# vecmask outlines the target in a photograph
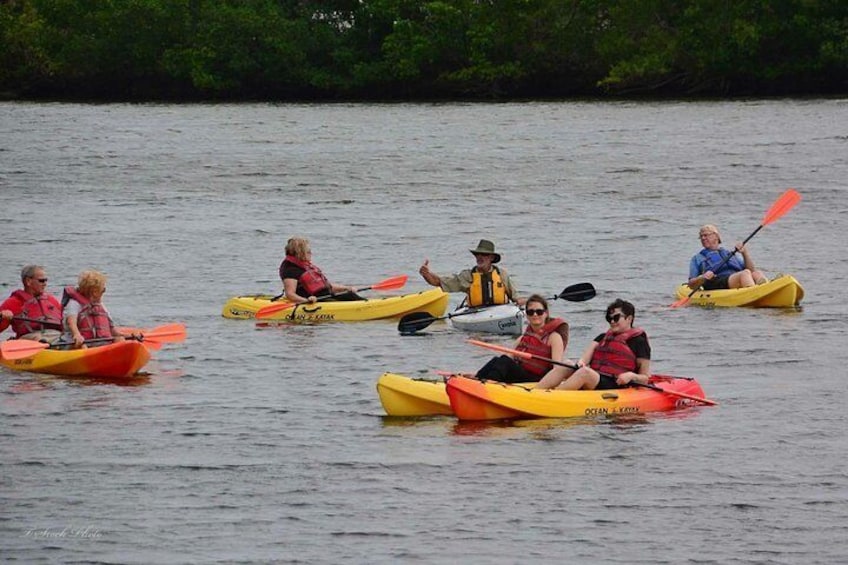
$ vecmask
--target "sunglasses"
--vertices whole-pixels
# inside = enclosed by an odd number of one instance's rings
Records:
[[[540,316],[546,313],[546,309],[526,309],[526,314],[529,316]]]
[[[609,323],[617,323],[624,315],[621,313],[617,313],[613,315],[607,315],[605,320]]]
[[[48,278],[36,278],[38,279],[33,279],[40,283],[46,283],[48,282]]]

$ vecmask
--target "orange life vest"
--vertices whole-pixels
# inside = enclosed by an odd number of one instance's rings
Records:
[[[112,337],[112,331],[113,323],[106,310],[100,302],[94,303],[80,293],[74,287],[65,287],[62,301],[63,305],[67,305],[70,300],[74,300],[81,305],[81,310],[77,317],[77,326],[84,339],[91,339],[107,337]]]
[[[308,296],[317,296],[331,292],[331,284],[319,268],[310,262],[304,262],[291,255],[286,255],[284,260],[304,270],[304,273],[298,278],[298,284]]]
[[[568,325],[562,318],[552,318],[541,329],[540,333],[535,333],[529,325],[522,336],[516,349],[525,352],[550,359],[552,354],[552,349],[548,342],[550,335],[555,332],[561,334],[565,346],[568,340]],[[525,359],[521,358],[517,362],[529,373],[535,376],[542,377],[554,366],[550,363],[539,359]]]
[[[637,359],[635,354],[626,343],[629,339],[645,333],[641,328],[633,328],[629,330],[616,334],[608,330],[595,349],[590,364],[591,368],[598,372],[615,376],[628,371],[635,371],[637,367]]]
[[[17,337],[30,333],[41,331],[45,329],[57,329],[61,324],[62,310],[57,300],[51,295],[44,293],[36,297],[23,290],[18,289],[11,294],[22,303],[22,310],[11,320],[11,326]]]

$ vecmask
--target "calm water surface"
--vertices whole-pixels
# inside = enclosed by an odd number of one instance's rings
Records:
[[[3,296],[15,289],[22,264],[45,263],[54,293],[90,266],[109,273],[107,304],[120,324],[146,326],[182,320],[190,329],[187,342],[161,350],[132,387],[0,371],[0,545],[3,562],[193,563],[208,562],[395,563],[399,562],[844,563],[848,557],[848,492],[844,354],[848,312],[844,302],[848,159],[848,100],[698,103],[554,103],[479,105],[136,105],[0,104],[0,216],[4,233],[0,286]],[[603,328],[603,307],[618,296],[635,302],[639,322],[651,334],[655,371],[697,377],[720,406],[626,420],[545,420],[502,424],[462,424],[451,418],[400,420],[384,417],[373,385],[384,370],[426,377],[438,369],[475,370],[490,356],[438,322],[423,337],[400,337],[393,322],[264,328],[219,317],[223,302],[234,294],[278,291],[277,269],[285,240],[296,233],[312,238],[315,259],[334,281],[363,286],[400,273],[412,275],[406,290],[424,290],[416,268],[427,257],[436,273],[471,265],[469,250],[482,237],[493,239],[522,291],[552,295],[573,282],[593,282],[600,295],[586,304],[554,302],[554,312],[572,322],[570,354],[575,355]],[[804,201],[749,242],[756,263],[771,274],[794,273],[808,291],[801,311],[669,309],[675,286],[684,279],[701,223],[718,223],[726,243],[743,239],[758,226],[771,203],[789,186],[801,191]]]

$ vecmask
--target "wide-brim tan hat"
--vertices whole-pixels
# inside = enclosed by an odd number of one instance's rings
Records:
[[[494,243],[488,240],[481,239],[476,249],[471,249],[470,252],[475,255],[479,254],[494,255],[493,263],[498,263],[501,259],[501,255],[495,252],[495,247]]]

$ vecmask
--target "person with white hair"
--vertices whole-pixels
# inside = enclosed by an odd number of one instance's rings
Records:
[[[721,246],[721,237],[716,225],[706,224],[699,229],[699,237],[703,248],[693,256],[690,262],[688,286],[692,289],[702,288],[706,290],[731,289],[749,287],[769,282],[763,273],[755,269],[754,262],[747,247],[740,242],[735,245],[735,249],[741,256],[732,253]]]

